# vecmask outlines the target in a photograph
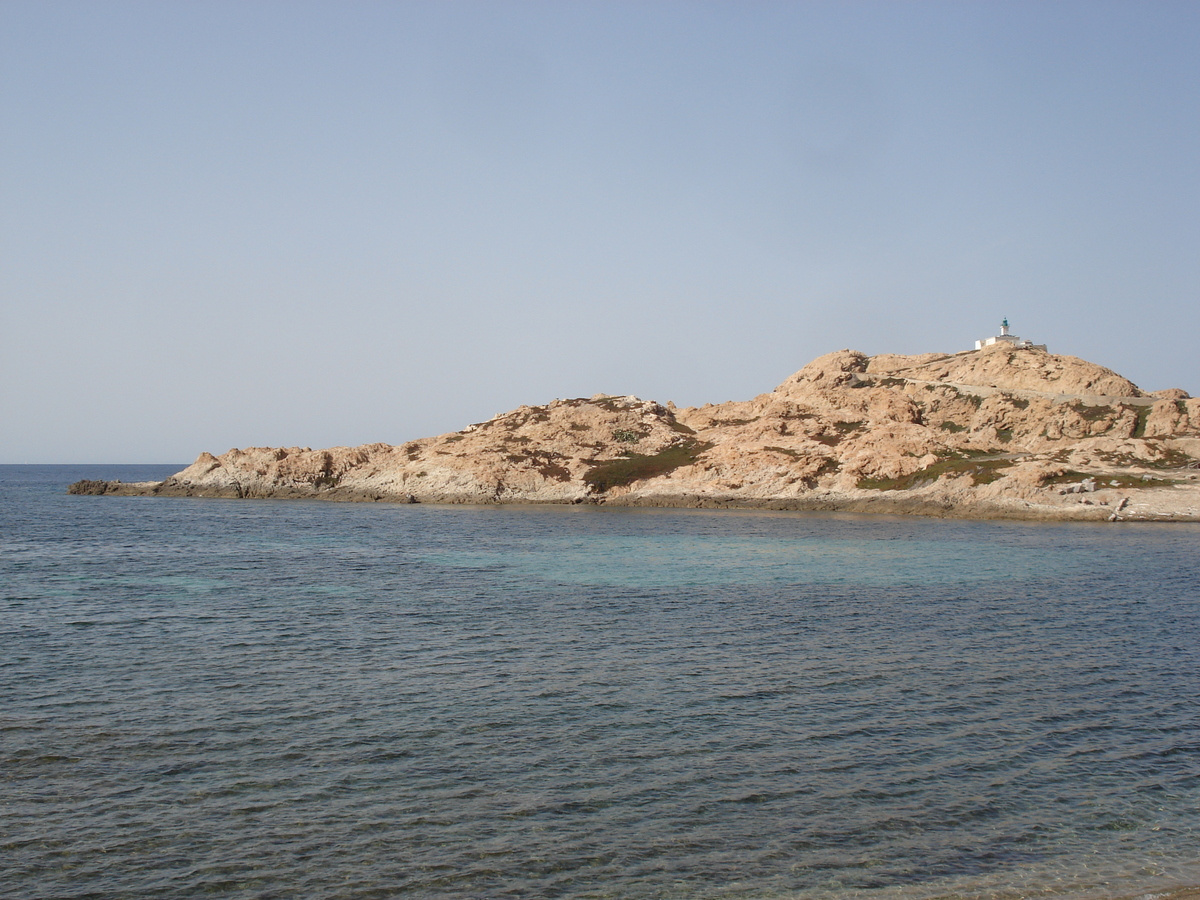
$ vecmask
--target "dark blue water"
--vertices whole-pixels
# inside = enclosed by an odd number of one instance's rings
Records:
[[[1000,524],[782,513],[556,508],[483,508],[66,496],[65,485],[80,477],[158,478],[181,467],[124,468],[0,467],[0,896],[15,898],[285,897],[750,898],[1113,897],[1200,883],[1200,535],[1194,526]]]

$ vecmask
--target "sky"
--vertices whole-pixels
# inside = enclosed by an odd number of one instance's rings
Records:
[[[965,351],[1008,318],[1015,334],[1114,369],[1149,390],[1178,386],[1200,395],[1200,3],[1186,2],[852,2],[619,2],[367,2],[76,2],[0,0],[0,463],[180,463],[235,447],[389,444],[456,430],[517,406],[605,392],[698,406],[765,393],[814,357],[846,347],[873,354]]]

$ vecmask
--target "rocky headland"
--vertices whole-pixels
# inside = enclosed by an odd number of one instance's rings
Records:
[[[629,396],[598,395],[518,408],[449,434],[392,445],[380,443],[354,447],[233,449],[218,457],[204,452],[191,466],[160,483],[83,482],[70,486],[71,493],[240,498],[293,498],[420,503],[539,503],[833,510],[981,518],[1200,521],[1200,401],[1177,389],[1147,393],[1111,370],[1077,358],[1001,344],[956,354],[867,355],[846,349],[817,358],[773,390],[749,400],[684,408]]]

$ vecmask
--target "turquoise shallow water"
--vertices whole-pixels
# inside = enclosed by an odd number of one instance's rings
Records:
[[[1200,883],[1200,530],[1187,526],[1057,526],[705,511],[435,507],[65,496],[64,485],[80,477],[160,478],[175,468],[0,467],[0,895],[7,897],[497,897],[748,898],[1113,897]]]

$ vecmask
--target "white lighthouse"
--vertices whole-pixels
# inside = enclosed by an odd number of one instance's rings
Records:
[[[1000,334],[975,342],[975,351],[1000,343],[1004,343],[1015,349],[1035,349],[1046,351],[1046,344],[1035,344],[1027,340],[1023,340],[1017,336],[1010,334],[1008,319],[1004,318],[1001,323]]]

